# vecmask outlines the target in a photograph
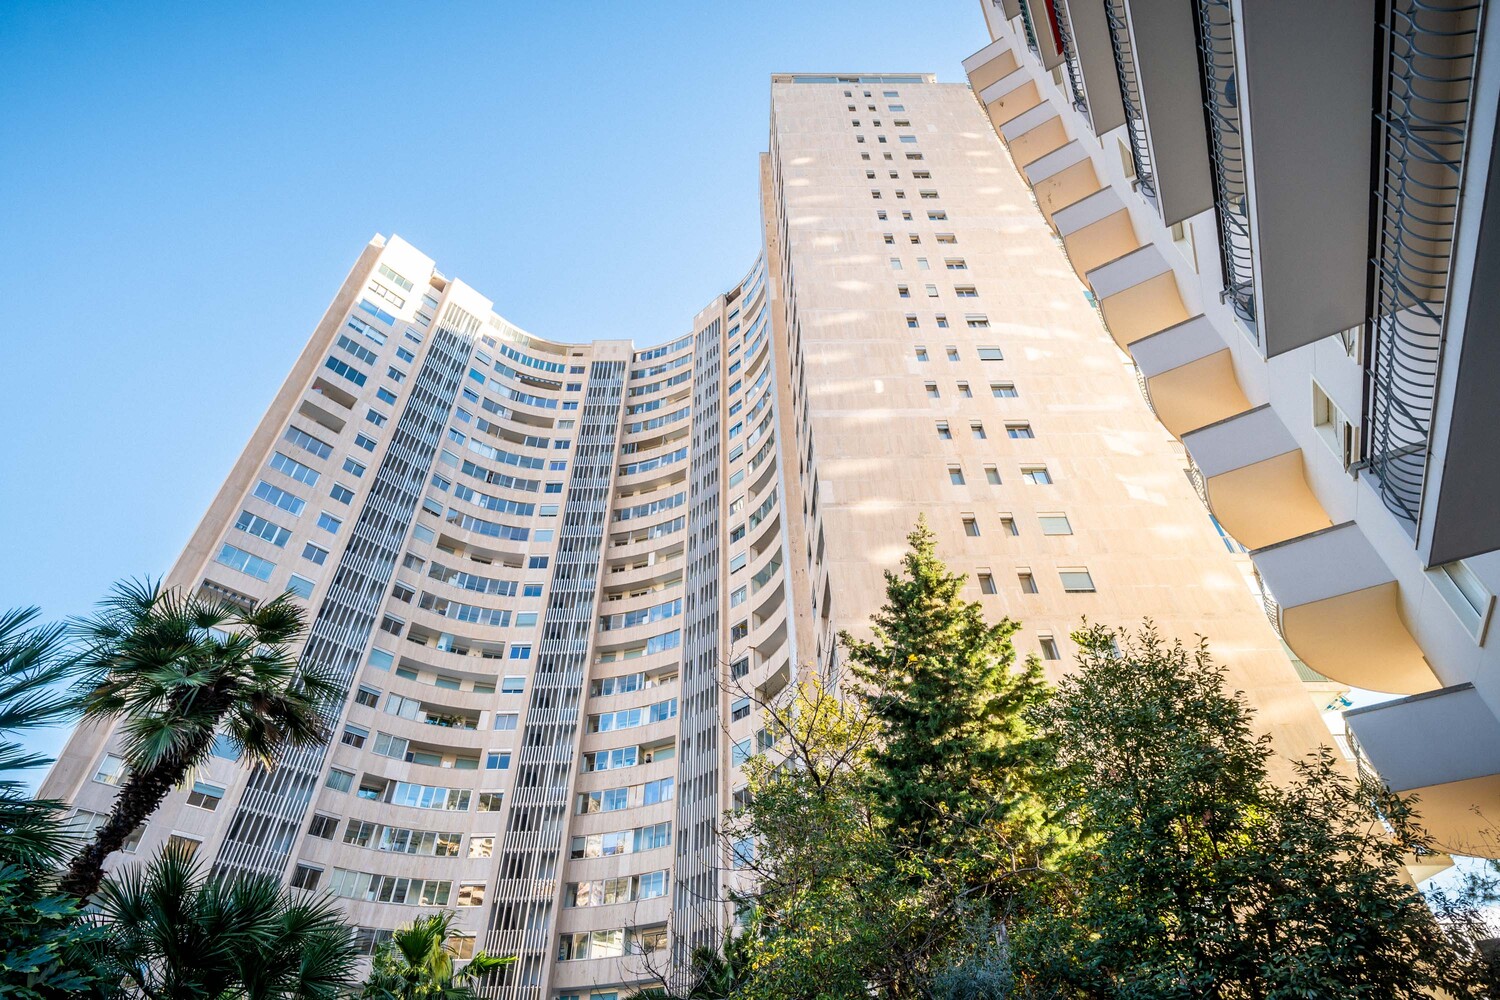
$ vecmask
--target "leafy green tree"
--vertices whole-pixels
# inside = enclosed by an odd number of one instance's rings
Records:
[[[747,974],[751,936],[729,935],[721,949],[706,945],[695,948],[686,970],[662,972],[658,984],[629,993],[625,1000],[731,1000]]]
[[[300,667],[291,649],[306,631],[303,611],[286,595],[247,611],[228,604],[214,604],[143,581],[118,584],[94,616],[70,622],[69,636],[76,649],[72,667],[81,673],[80,689],[87,719],[123,718],[123,751],[129,771],[107,820],[74,859],[63,881],[63,890],[82,901],[92,896],[103,879],[103,862],[209,754],[219,730],[248,758],[271,768],[286,752],[327,741],[323,709],[344,693],[323,671]]]
[[[456,965],[456,955],[450,944],[452,913],[440,912],[419,918],[410,925],[396,930],[391,939],[380,947],[373,959],[371,973],[361,993],[363,1000],[468,1000],[476,995],[474,987],[485,976],[514,961],[514,957],[500,957],[478,952],[461,968]]]
[[[876,728],[856,702],[840,698],[812,677],[798,686],[787,704],[765,706],[767,725],[776,738],[774,748],[745,761],[748,804],[730,815],[723,828],[738,865],[753,879],[753,895],[736,901],[754,914],[744,938],[743,971],[733,996],[747,1000],[823,1000],[866,995],[872,982],[889,978],[888,963],[896,959],[888,945],[902,905],[914,906],[909,889],[892,877],[896,862],[870,792],[869,766]]]
[[[859,686],[855,691],[876,726],[877,737],[868,774],[875,808],[898,863],[898,875],[910,884],[927,909],[915,908],[906,932],[912,944],[899,968],[903,973],[926,974],[939,951],[958,945],[962,929],[954,917],[959,907],[983,922],[1001,921],[1030,875],[1040,867],[1063,834],[1052,814],[1048,796],[1054,777],[1026,715],[1048,698],[1048,689],[1035,657],[1018,664],[1011,637],[1019,625],[1007,619],[991,624],[980,603],[963,598],[965,576],[951,572],[937,555],[934,537],[923,520],[910,535],[902,573],[886,573],[886,603],[872,618],[872,639],[860,641],[847,633],[840,636]]]
[[[74,845],[59,803],[32,799],[21,777],[24,772],[50,763],[47,757],[26,751],[11,735],[64,720],[77,711],[66,693],[67,665],[62,655],[60,629],[37,625],[35,608],[0,613],[0,928],[0,996],[30,1000],[67,995],[88,988],[95,972],[78,950],[92,935],[78,924],[78,910],[73,898],[57,893],[55,873]]]
[[[1409,807],[1381,788],[1357,781],[1327,748],[1293,764],[1292,780],[1273,784],[1267,773],[1274,753],[1238,695],[1225,691],[1224,672],[1201,643],[1195,650],[1163,641],[1149,624],[1136,636],[1091,626],[1073,636],[1080,649],[1078,671],[1062,682],[1056,699],[1033,713],[1068,777],[1060,801],[1087,836],[1059,862],[1059,875],[1040,887],[1033,908],[1016,935],[1014,957],[1032,986],[1076,997],[1149,998],[1424,998],[1441,989],[1456,997],[1480,996],[1475,955],[1455,950],[1416,890],[1398,875],[1405,854],[1423,841]]]
[[[108,988],[95,990],[101,997],[150,999],[184,997],[247,1000],[337,1000],[357,986],[353,972],[358,956],[350,928],[333,902],[282,888],[274,876],[206,877],[188,852],[170,848],[143,867],[133,866],[105,881],[97,894],[98,911],[89,919],[107,933],[92,951],[111,976]]]

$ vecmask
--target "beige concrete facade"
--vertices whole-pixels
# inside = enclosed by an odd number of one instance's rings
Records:
[[[738,788],[737,762],[765,744],[754,701],[777,698],[804,671],[839,673],[835,631],[863,627],[919,513],[990,612],[1022,622],[1017,646],[1059,675],[1073,659],[1069,635],[1084,619],[1132,627],[1148,616],[1169,636],[1206,635],[1283,753],[1296,756],[1329,737],[1241,569],[1198,498],[1176,441],[1154,419],[1135,379],[970,89],[919,74],[870,76],[775,77],[769,150],[761,162],[765,249],[744,280],[707,305],[679,338],[639,351],[626,342],[550,343],[515,329],[484,298],[398,237],[367,245],[167,582],[224,599],[258,602],[291,587],[304,594],[314,626],[303,654],[341,669],[350,687],[330,747],[260,775],[217,757],[149,821],[132,853],[142,858],[173,837],[191,839],[219,871],[264,871],[338,898],[370,948],[392,929],[435,907],[456,910],[462,946],[519,956],[496,996],[610,1000],[696,943],[714,941],[729,919],[723,890],[736,876],[715,824]],[[114,732],[86,727],[74,735],[43,791],[74,804],[82,824],[108,809],[117,785]]]
[[[1347,713],[1349,740],[1393,788],[1433,803],[1427,818],[1437,843],[1456,854],[1496,855],[1494,776],[1500,773],[1500,670],[1490,627],[1500,586],[1500,532],[1493,512],[1497,480],[1488,431],[1500,417],[1483,293],[1497,275],[1496,122],[1500,99],[1500,60],[1483,58],[1500,29],[1483,5],[1331,3],[1311,5],[1200,0],[1169,7],[1137,0],[1053,0],[1017,5],[985,1],[976,52],[963,62],[979,104],[1149,395],[1161,423],[1184,445],[1219,524],[1250,553],[1279,633],[1310,669],[1355,689],[1364,704]],[[1180,113],[1183,93],[1195,100],[1191,115]]]

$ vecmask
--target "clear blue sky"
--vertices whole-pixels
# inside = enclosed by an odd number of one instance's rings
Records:
[[[0,5],[0,105],[7,111],[0,160],[0,269],[14,296],[0,360],[0,607],[38,605],[49,618],[86,612],[116,578],[164,572],[185,542],[361,247],[373,233],[398,233],[485,294],[518,326],[552,338],[628,337],[651,343],[686,331],[692,315],[754,262],[758,238],[758,154],[767,146],[769,74],[780,71],[934,71],[943,80],[962,80],[960,60],[988,41],[976,0],[825,0],[656,3],[126,3],[11,0]],[[51,751],[59,740],[53,733],[34,742]]]

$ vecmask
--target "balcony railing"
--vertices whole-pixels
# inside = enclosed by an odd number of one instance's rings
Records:
[[[1149,146],[1146,134],[1138,76],[1135,64],[1125,0],[1105,0],[1105,11],[1110,33],[1113,58],[1119,81],[1127,128],[1130,139],[1130,149],[1136,185],[1141,194],[1154,204],[1156,191]]]
[[[1414,527],[1421,502],[1439,365],[1444,317],[1482,2],[1464,4],[1425,0],[1388,0],[1384,12],[1384,98],[1376,117],[1376,228],[1372,264],[1374,290],[1366,378],[1366,461],[1388,509]]]
[[[1196,0],[1196,25],[1210,148],[1223,287],[1221,300],[1230,303],[1236,314],[1253,332],[1257,332],[1249,199],[1240,112],[1240,83],[1235,54],[1235,30],[1230,0]]]
[[[1073,109],[1086,114],[1088,109],[1077,52],[1072,38],[1068,11],[1058,10],[1056,16],[1058,39],[1062,49]]]
[[[1025,39],[1028,49],[1034,54],[1039,54],[1039,46],[1035,29],[1031,17],[1026,0],[1021,0],[1019,6]]]

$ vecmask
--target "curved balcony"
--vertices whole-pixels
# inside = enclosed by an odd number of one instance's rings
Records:
[[[1439,683],[1406,625],[1397,580],[1354,522],[1347,522],[1252,551],[1255,566],[1280,606],[1281,633],[1286,643],[1310,668],[1340,683],[1370,690],[1406,694],[1433,690]]]
[[[962,64],[973,91],[977,94],[1000,79],[1014,72],[1019,65],[1008,39],[997,39],[964,60]]]
[[[1055,107],[1048,101],[1044,101],[1035,107],[1005,123],[998,132],[1009,149],[1014,164],[1021,168],[1066,144],[1070,140],[1064,125]]]
[[[1189,432],[1226,419],[1250,409],[1250,404],[1239,382],[1230,352],[1211,323],[1202,315],[1135,341],[1130,346],[1130,352],[1145,382],[1148,397],[1159,420],[1177,439]]]
[[[1302,451],[1270,406],[1262,405],[1184,434],[1181,440],[1201,473],[1211,510],[1223,528],[1246,548],[1257,549],[1329,527],[1332,521],[1307,482]],[[1333,675],[1302,657],[1324,674]]]
[[[1495,858],[1500,852],[1492,824],[1494,804],[1500,801],[1500,720],[1471,684],[1466,683],[1410,697],[1348,711],[1344,716],[1361,752],[1392,791],[1416,795],[1420,821],[1441,848],[1456,854]],[[1415,860],[1441,869],[1443,858],[1439,855]]]
[[[1005,123],[1041,104],[1043,100],[1029,69],[1017,69],[979,91],[979,97],[992,123],[997,130]]]
[[[1102,185],[1087,149],[1080,140],[1074,140],[1026,164],[1022,171],[1031,187],[1039,207],[1050,224],[1057,210],[1065,208],[1100,190]]]
[[[1111,187],[1105,187],[1054,213],[1052,222],[1062,240],[1072,266],[1081,279],[1087,280],[1090,271],[1129,253],[1141,245],[1120,195]]]
[[[1145,244],[1089,270],[1085,279],[1092,290],[1106,325],[1118,345],[1128,352],[1136,341],[1186,321],[1189,317],[1172,266],[1155,244]]]

